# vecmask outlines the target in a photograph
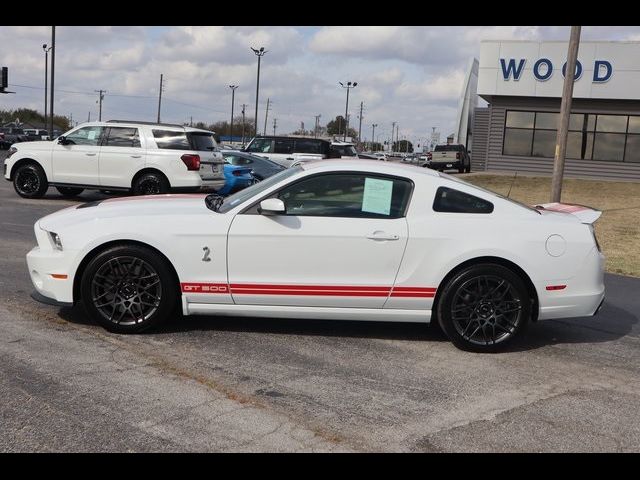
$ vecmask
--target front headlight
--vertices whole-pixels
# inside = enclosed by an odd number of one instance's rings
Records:
[[[17,148],[12,146],[11,146],[8,151],[7,155],[6,156],[7,159],[11,157],[11,156],[17,152]]]
[[[57,233],[53,232],[48,232],[53,246],[56,250],[62,251],[63,249],[62,243],[60,237]]]

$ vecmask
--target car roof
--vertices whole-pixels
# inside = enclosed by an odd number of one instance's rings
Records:
[[[215,134],[215,132],[208,130],[174,124],[139,121],[109,120],[111,121],[101,121],[85,122],[77,125],[77,127],[90,126],[115,127],[113,126],[132,127],[147,126],[162,129],[190,132],[198,132],[211,134]]]
[[[372,173],[384,173],[401,175],[405,176],[409,174],[418,175],[422,174],[437,177],[439,176],[438,172],[430,169],[421,168],[411,165],[396,163],[388,163],[367,159],[325,159],[321,160],[309,160],[299,165],[306,171],[317,169],[320,170],[358,170],[368,171]]]

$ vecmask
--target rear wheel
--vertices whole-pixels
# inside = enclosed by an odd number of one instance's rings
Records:
[[[81,194],[84,190],[83,188],[71,187],[56,187],[59,193],[66,197],[71,197],[76,196]]]
[[[153,172],[145,173],[137,177],[133,185],[133,193],[136,195],[148,195],[168,193],[170,188],[169,182],[162,174]]]
[[[48,189],[48,182],[45,174],[43,170],[38,164],[32,163],[27,163],[20,166],[16,171],[13,178],[14,189],[18,195],[24,198],[42,198]]]
[[[165,259],[155,252],[147,248],[135,245],[112,247],[100,253],[89,262],[82,276],[81,295],[85,308],[92,319],[109,331],[117,333],[137,333],[157,326],[168,318],[177,304],[178,295],[177,284],[170,267]]]
[[[520,277],[505,267],[495,264],[482,264],[469,267],[454,275],[444,288],[437,307],[438,320],[442,329],[456,347],[464,350],[478,352],[495,352],[503,350],[525,331],[531,315],[531,299],[525,284]]]

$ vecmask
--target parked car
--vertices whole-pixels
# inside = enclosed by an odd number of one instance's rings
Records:
[[[28,141],[28,136],[25,134],[23,129],[15,127],[0,127],[0,132],[2,143],[6,148],[10,148],[14,143],[18,143]]]
[[[253,138],[244,151],[250,153],[265,157],[287,168],[298,164],[302,161],[330,158],[336,158],[340,156],[331,149],[331,143],[325,140],[313,138],[270,136],[258,136]]]
[[[78,196],[84,189],[131,192],[135,194],[147,194],[166,193],[172,190],[192,191],[223,188],[225,182],[223,168],[224,160],[218,149],[212,132],[178,125],[143,122],[111,121],[84,123],[60,136],[54,141],[27,142],[11,146],[5,162],[5,179],[12,181],[17,194],[26,198],[41,198],[50,186],[54,186],[64,196]]]
[[[27,137],[27,141],[31,141],[50,140],[50,137],[48,131],[44,129],[24,129],[24,132]]]
[[[83,303],[90,318],[112,332],[135,333],[154,327],[171,317],[175,307],[182,307],[182,313],[227,316],[421,322],[436,321],[457,347],[482,352],[502,350],[524,332],[529,322],[546,319],[590,316],[598,312],[604,298],[604,259],[594,235],[593,224],[602,213],[588,207],[546,204],[535,209],[444,174],[397,163],[356,160],[310,162],[288,169],[225,198],[218,195],[172,195],[108,199],[61,210],[38,220],[34,229],[38,245],[27,254],[27,266],[39,300],[65,306]]]
[[[267,158],[243,152],[231,150],[222,150],[221,152],[227,162],[233,165],[248,167],[251,169],[251,173],[255,180],[261,181],[285,169],[283,166],[272,161]]]
[[[386,161],[388,161],[388,157],[386,153],[380,152],[378,152],[373,155],[379,160]]]
[[[471,165],[470,167],[471,160],[465,146],[461,144],[447,144],[443,145],[437,145],[432,152],[427,154],[429,160],[427,164],[423,166],[442,171],[449,169],[458,169],[459,173],[470,172]]]
[[[225,185],[216,192],[219,194],[225,196],[247,187],[256,182],[251,172],[252,171],[250,167],[238,166],[233,165],[227,162],[224,165]]]

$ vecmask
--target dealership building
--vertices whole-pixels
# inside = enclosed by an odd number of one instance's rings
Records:
[[[469,66],[458,111],[457,141],[466,144],[471,153],[473,171],[507,171],[552,174],[553,161],[568,46],[568,42],[482,41],[479,62],[475,60]],[[565,176],[572,177],[640,181],[640,42],[594,42],[582,41],[579,48],[568,137]]]

